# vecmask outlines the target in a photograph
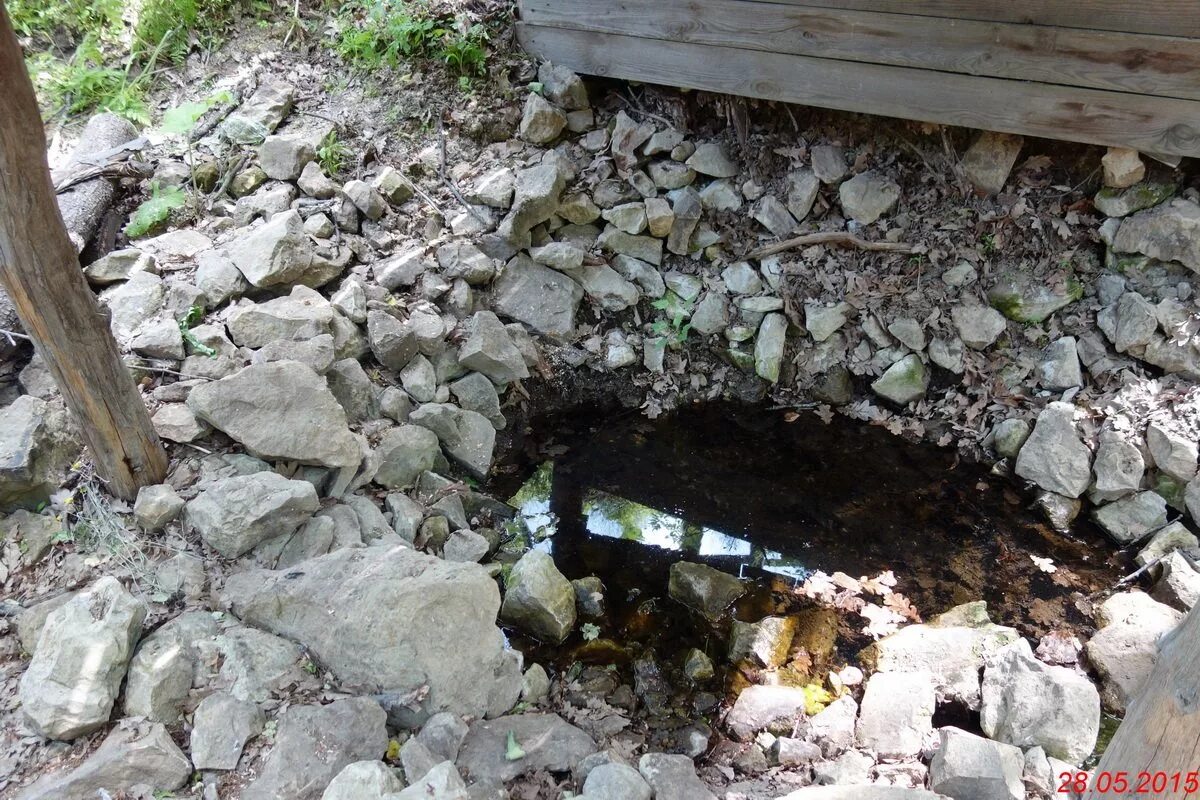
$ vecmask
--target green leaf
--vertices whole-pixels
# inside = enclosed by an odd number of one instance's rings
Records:
[[[650,304],[652,307],[658,310],[665,310],[670,306],[670,302],[666,296],[657,300]]]
[[[207,112],[210,106],[209,102],[188,102],[164,112],[160,129],[163,133],[173,135],[185,135],[189,133],[203,114]]]
[[[526,753],[519,745],[513,732],[509,730],[507,740],[505,758],[509,761],[517,761],[525,757]]]
[[[599,637],[601,631],[598,625],[591,623],[586,623],[581,626],[581,634],[585,641],[592,641]]]
[[[186,202],[186,196],[180,188],[172,186],[160,191],[157,186],[153,189],[151,198],[139,205],[125,229],[126,234],[132,239],[152,232],[167,221],[173,211],[183,206]]]

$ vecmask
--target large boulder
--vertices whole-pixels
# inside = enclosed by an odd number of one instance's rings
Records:
[[[109,734],[99,748],[74,770],[46,775],[19,795],[17,800],[94,800],[98,797],[124,796],[138,787],[152,791],[156,796],[169,797],[171,792],[181,788],[192,774],[192,767],[184,753],[176,745],[162,724],[139,724],[125,720]]]
[[[1025,748],[1041,745],[1047,754],[1075,765],[1082,763],[1095,747],[1100,721],[1100,696],[1094,685],[1084,676],[1066,667],[1046,665],[1034,658],[1027,641],[1020,639],[994,656],[984,672],[981,715],[983,731],[992,739]]]
[[[870,652],[877,672],[907,672],[926,671],[932,674],[940,702],[958,702],[973,710],[980,706],[980,674],[988,657],[1019,638],[1019,634],[1015,629],[991,623],[983,609],[982,618],[972,625],[940,624],[937,620],[927,624],[910,625],[878,641]]]
[[[49,614],[42,628],[35,653],[20,682],[19,693],[22,708],[32,728],[46,738],[69,740],[98,729],[107,723],[123,680],[146,614],[145,607],[128,593],[115,578],[106,576]]]
[[[575,326],[575,315],[585,292],[580,284],[563,273],[536,263],[524,255],[519,255],[508,263],[493,285],[493,306],[499,314],[524,323],[545,336],[562,341],[569,337]]]
[[[559,571],[550,555],[540,550],[529,550],[512,568],[507,581],[500,617],[503,621],[529,633],[546,642],[559,643],[567,637],[573,628],[576,620],[575,594],[574,587]]]
[[[326,706],[308,705],[293,706],[281,715],[273,747],[263,763],[258,776],[241,794],[242,800],[318,800],[330,782],[349,765],[360,761],[380,759],[388,748],[386,714],[377,702],[368,698],[358,697],[336,701]]]
[[[0,511],[18,507],[34,508],[48,500],[50,493],[57,489],[68,468],[78,455],[80,447],[74,427],[67,412],[59,405],[28,395],[22,395],[6,407],[0,409]]]
[[[567,772],[597,750],[595,742],[583,731],[554,714],[525,714],[478,721],[471,725],[458,754],[457,765],[472,782],[500,783],[509,781],[521,775],[540,771]],[[507,747],[512,740],[522,753],[519,757]]]
[[[232,376],[195,387],[188,395],[187,404],[196,416],[242,444],[252,454],[265,459],[282,459],[337,468],[357,468],[362,458],[362,446],[348,428],[345,412],[329,389],[324,379],[307,366],[294,360],[249,365]]]
[[[226,478],[212,483],[185,506],[185,521],[187,526],[197,531],[205,542],[226,558],[237,558],[268,539],[292,532],[309,520],[320,507],[314,485],[304,480],[290,480],[274,472],[260,472],[249,475]]]
[[[1074,424],[1074,408],[1070,403],[1052,402],[1038,417],[1032,433],[1020,451],[1015,466],[1016,474],[1036,484],[1041,488],[1071,498],[1079,497],[1088,487],[1091,477],[1091,453],[1080,439]]]
[[[236,574],[227,581],[222,598],[241,620],[302,644],[349,689],[370,692],[413,693],[426,715],[446,710],[462,715],[481,716],[487,709],[497,670],[503,666],[503,636],[494,623],[501,603],[498,588],[485,569],[477,564],[448,562],[412,550],[383,546],[341,549],[285,571],[255,570]]]

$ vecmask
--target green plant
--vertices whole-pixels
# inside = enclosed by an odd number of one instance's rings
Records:
[[[984,255],[990,255],[995,253],[997,249],[997,246],[995,234],[991,233],[985,233],[981,235],[979,239],[982,251]]]
[[[652,303],[652,307],[665,313],[666,319],[654,321],[651,326],[652,332],[657,336],[667,337],[670,347],[677,348],[685,342],[691,328],[691,322],[684,322],[691,313],[691,306],[673,292],[668,291],[665,296]]]
[[[584,623],[581,627],[581,634],[585,641],[592,641],[598,638],[601,632],[599,626],[592,623]]]
[[[73,41],[86,34],[108,36],[121,28],[124,3],[120,0],[10,0],[7,7],[14,28],[19,35],[33,39],[36,44],[50,44],[56,35],[64,34]]]
[[[173,186],[161,188],[156,181],[151,188],[151,197],[138,206],[125,229],[126,236],[136,238],[155,231],[165,224],[174,211],[184,206],[186,202],[186,195],[179,187]]]
[[[331,130],[321,141],[316,152],[316,157],[318,162],[327,175],[335,175],[341,173],[347,161],[352,155],[352,150],[343,142],[339,139],[336,130]]]
[[[202,321],[204,312],[203,308],[197,305],[192,305],[185,318],[178,323],[183,340],[190,350],[213,359],[217,354],[216,350],[206,345],[197,338],[190,328]]]
[[[447,33],[444,37],[439,55],[442,60],[459,74],[460,78],[483,75],[486,56],[485,44],[488,40],[487,31],[480,25],[475,25],[461,33]]]

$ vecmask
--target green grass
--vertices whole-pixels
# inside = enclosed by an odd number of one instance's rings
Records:
[[[332,44],[334,50],[350,65],[362,71],[373,71],[384,67],[397,68],[409,62],[425,59],[439,61],[462,79],[459,83],[467,87],[471,78],[483,75],[486,63],[488,34],[481,24],[466,27],[453,17],[435,14],[424,3],[401,0],[358,0],[339,7],[337,13]]]
[[[316,151],[316,159],[327,176],[335,176],[341,173],[353,152],[350,147],[340,140],[335,130],[331,130],[322,140]]]

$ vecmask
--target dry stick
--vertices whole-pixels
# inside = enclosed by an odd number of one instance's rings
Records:
[[[477,212],[466,200],[453,182],[446,174],[446,142],[444,130],[441,119],[439,117],[438,126],[440,154],[439,177],[455,198],[467,211],[474,218],[485,226],[489,225],[489,221]]]
[[[805,234],[780,242],[762,247],[752,251],[743,258],[748,259],[758,259],[799,247],[820,244],[833,244],[856,247],[864,250],[903,253],[912,253],[916,246],[907,243],[887,242],[870,242],[848,233],[835,231]]]

